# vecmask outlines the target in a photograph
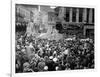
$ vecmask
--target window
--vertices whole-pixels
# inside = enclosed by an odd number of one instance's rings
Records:
[[[68,8],[66,8],[66,16],[65,14],[66,17],[65,18],[66,22],[69,22],[69,15],[70,17],[69,13],[70,9]]]
[[[72,22],[76,22],[76,8],[73,8],[72,11]]]
[[[89,23],[89,10],[91,9],[87,8],[87,23]]]
[[[93,8],[92,13],[93,13],[92,17],[92,21],[94,24],[94,19],[95,15],[94,12],[95,12]]]
[[[81,7],[79,10],[79,22],[82,22],[83,18],[83,9]]]

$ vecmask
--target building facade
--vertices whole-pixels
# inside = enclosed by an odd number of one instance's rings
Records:
[[[61,22],[65,32],[67,32],[65,31],[69,28],[67,27],[70,27],[71,24],[74,28],[74,26],[82,27],[83,29],[83,35],[86,36],[88,35],[86,34],[90,34],[88,32],[92,33],[89,31],[92,31],[93,36],[94,34],[94,25],[95,27],[94,20],[94,16],[95,18],[94,12],[94,8],[85,8],[71,7],[60,7],[55,9],[57,10],[58,8],[59,11],[55,13],[57,13],[59,18]]]

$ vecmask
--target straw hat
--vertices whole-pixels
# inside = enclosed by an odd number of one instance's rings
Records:
[[[53,56],[50,56],[49,59],[53,59]]]
[[[53,54],[56,54],[56,51],[54,51]]]
[[[53,61],[56,62],[57,62],[58,59],[57,58],[53,58]]]
[[[20,49],[20,45],[17,45],[17,49]]]
[[[48,66],[46,66],[45,65],[44,70],[48,70]]]
[[[60,68],[58,66],[55,67],[56,71]]]
[[[65,55],[69,54],[69,49],[67,49],[63,52]]]

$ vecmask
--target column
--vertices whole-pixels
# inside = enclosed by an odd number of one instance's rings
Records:
[[[66,8],[64,8],[64,17],[66,17]]]
[[[38,10],[40,13],[40,5],[38,5]]]
[[[93,11],[92,10],[94,9],[89,9],[89,23],[91,24],[92,23],[92,19]]]
[[[79,20],[79,8],[77,8],[76,11],[76,21],[78,24]]]
[[[64,17],[65,9],[66,8],[61,8],[62,10],[62,17]]]
[[[85,7],[83,10],[83,17],[82,22],[86,22],[87,20],[87,9]]]
[[[72,22],[72,8],[70,8],[70,14],[69,21]]]
[[[62,20],[63,20],[64,14],[64,8],[60,8],[59,15],[59,19]]]
[[[64,20],[65,12],[65,8],[63,6],[62,11],[62,22]]]

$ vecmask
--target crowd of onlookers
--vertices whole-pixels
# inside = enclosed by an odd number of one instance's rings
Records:
[[[52,71],[67,70],[84,69],[90,69],[94,68],[94,40],[92,39],[86,38],[88,39],[73,38],[65,38],[58,41],[54,40],[43,39],[37,38],[33,38],[32,36],[26,37],[28,36],[24,33],[26,32],[17,32],[16,35],[16,47],[15,58],[16,60],[15,65],[15,69],[16,73],[29,72],[33,72],[48,71]]]

